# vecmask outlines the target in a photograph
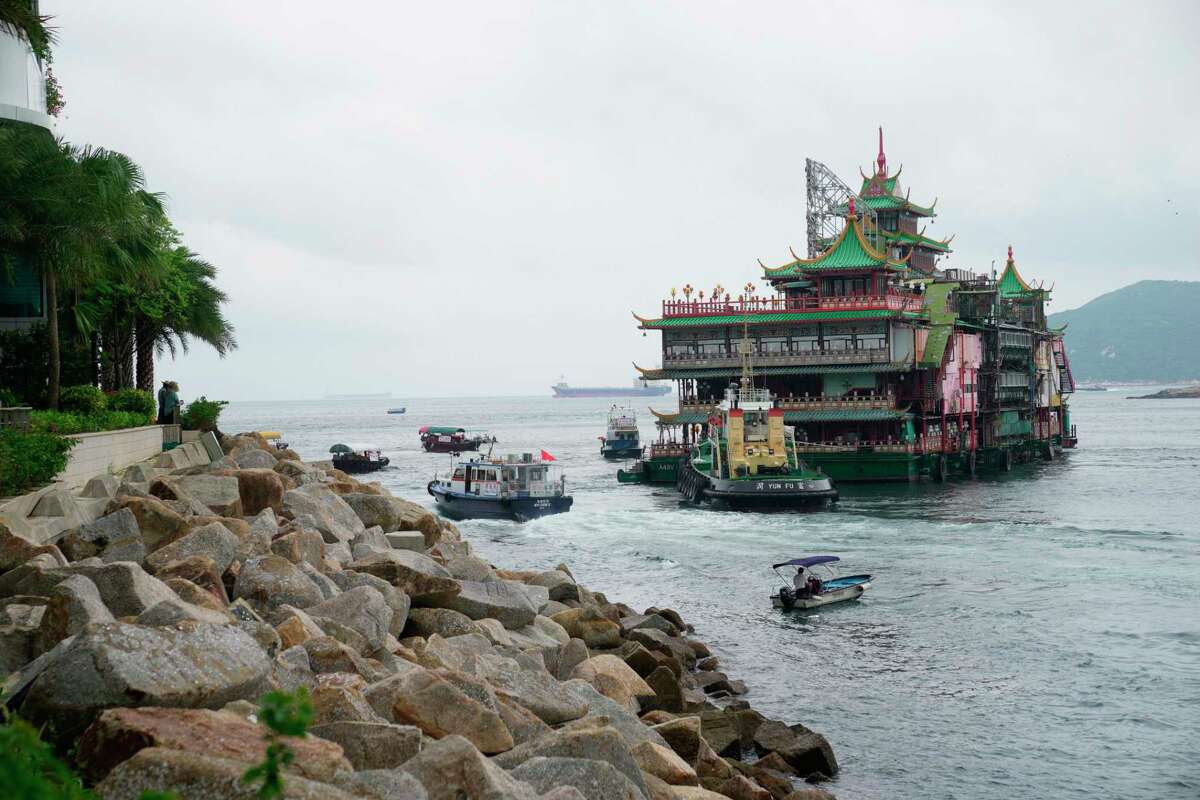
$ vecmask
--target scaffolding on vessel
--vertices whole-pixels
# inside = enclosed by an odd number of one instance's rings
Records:
[[[839,236],[845,223],[847,203],[853,197],[856,215],[860,221],[862,231],[870,244],[879,251],[881,248],[877,213],[827,166],[810,158],[806,158],[806,225],[808,258],[815,258]]]

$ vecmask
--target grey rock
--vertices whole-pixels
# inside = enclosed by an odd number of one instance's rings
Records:
[[[460,591],[456,594],[438,597],[434,604],[440,607],[455,609],[473,619],[492,618],[499,620],[508,630],[518,629],[533,623],[538,610],[531,602],[521,584],[509,581],[460,581]]]
[[[145,572],[139,565],[128,562],[117,562],[106,564],[90,564],[82,562],[57,570],[65,575],[81,575],[89,579],[96,587],[105,605],[115,617],[135,616],[163,601],[176,599],[177,595],[161,581]]]
[[[678,628],[664,617],[657,614],[626,616],[619,621],[623,632],[627,634],[631,631],[635,630],[652,629],[661,631],[669,636],[677,636],[679,632]]]
[[[103,708],[146,705],[201,708],[219,708],[233,699],[256,700],[270,671],[270,660],[255,640],[236,627],[185,623],[175,627],[151,627],[115,622],[89,625],[71,639],[69,645],[51,651],[54,655],[30,686],[21,707],[21,715],[36,723],[53,722],[55,735],[69,738],[81,731]]]
[[[162,547],[146,557],[146,563],[153,570],[157,571],[173,561],[179,561],[194,555],[204,556],[212,560],[218,574],[224,573],[236,556],[240,544],[239,539],[220,522],[212,522],[196,528],[186,535]]]
[[[9,625],[0,625],[0,675],[6,675],[19,671],[34,658],[34,650],[38,631],[33,627]]]
[[[356,631],[365,638],[369,651],[374,651],[383,647],[392,620],[393,610],[379,591],[371,586],[358,586],[307,609],[308,614],[315,620],[329,619]]]
[[[484,582],[495,580],[495,576],[489,563],[483,559],[467,555],[456,555],[447,560],[446,567],[456,579],[464,581]]]
[[[536,757],[530,759],[511,771],[512,776],[531,785],[538,792],[545,793],[562,786],[571,786],[578,790],[586,800],[646,800],[647,795],[628,778],[607,762],[583,758]]]
[[[527,709],[548,724],[555,725],[582,717],[587,713],[588,706],[545,671],[524,669],[516,660],[496,655],[482,655],[476,657],[476,674],[488,681],[494,688],[498,695],[502,695]]]
[[[126,482],[135,483],[147,483],[153,479],[157,474],[154,468],[150,465],[146,463],[139,463],[127,467],[122,474],[122,480]]]
[[[561,684],[564,690],[588,708],[584,720],[603,720],[617,731],[631,748],[642,742],[648,741],[658,745],[667,746],[666,739],[646,725],[634,714],[617,702],[603,695],[587,682],[579,679],[565,681]]]
[[[537,800],[538,794],[532,787],[515,779],[480,753],[470,742],[460,736],[449,736],[430,744],[401,768],[413,776],[425,787],[430,800],[460,800],[465,797],[474,800]]]
[[[432,608],[414,608],[409,612],[408,623],[404,632],[408,636],[421,636],[427,638],[435,634],[448,638],[476,632],[475,623],[466,615],[452,609]]]
[[[274,469],[277,459],[269,453],[260,449],[246,450],[233,457],[238,467],[244,469],[259,468]]]
[[[324,599],[328,600],[340,594],[341,592],[336,583],[311,563],[305,561],[298,564],[299,569],[317,585]]]
[[[119,483],[114,476],[105,474],[91,477],[80,492],[80,497],[95,499],[111,499],[115,497]]]
[[[212,624],[230,624],[233,618],[227,613],[186,602],[180,599],[163,601],[141,613],[136,619],[137,624],[149,626],[168,626],[184,621],[189,621]]]
[[[134,514],[126,507],[81,526],[69,532],[59,540],[58,545],[66,557],[73,561],[98,555],[105,561],[127,560],[140,562],[145,556],[145,546]]]
[[[335,785],[355,796],[372,800],[427,800],[428,794],[418,780],[410,774],[395,769],[367,769],[349,773],[339,773],[334,780]]]
[[[249,558],[243,564],[234,585],[234,597],[244,599],[260,614],[284,604],[305,608],[315,605],[325,599],[318,585],[297,566],[279,556],[268,555]]]
[[[37,648],[39,652],[47,651],[61,641],[77,633],[91,623],[114,622],[114,617],[105,605],[95,585],[83,575],[71,575],[54,587],[49,601],[40,621]]]
[[[360,534],[355,536],[350,543],[352,550],[359,545],[363,545],[377,551],[385,551],[390,549],[390,544],[382,528],[377,525],[368,527]]]
[[[304,514],[310,515],[315,522],[316,526],[327,542],[350,542],[356,535],[365,531],[365,527],[352,508],[339,496],[326,486],[321,484],[307,484],[296,489],[285,492],[283,499],[283,515],[293,519]]]
[[[414,605],[442,605],[441,601],[460,591],[460,585],[444,567],[424,554],[403,550],[391,550],[384,552],[373,551],[357,559],[346,567],[352,570],[372,574],[403,590],[413,601]]]
[[[573,637],[563,648],[559,654],[557,669],[557,677],[561,680],[568,680],[574,667],[588,659],[591,655],[583,640]]]
[[[425,537],[420,531],[395,531],[385,534],[385,538],[386,544],[392,548],[407,550],[415,552],[425,552]]]
[[[384,580],[373,575],[346,570],[331,572],[329,578],[344,592],[359,586],[369,586],[379,591],[392,610],[392,616],[388,628],[392,636],[400,636],[404,629],[410,613],[411,601],[405,593]]]
[[[513,769],[535,757],[568,758],[588,759],[608,763],[633,784],[641,794],[646,794],[646,787],[639,768],[629,746],[613,727],[588,725],[561,729],[539,739],[525,743],[495,757],[494,762],[507,769]]]
[[[242,516],[242,504],[237,477],[212,475],[192,475],[171,479],[188,496],[197,500],[213,513],[220,516],[237,517]]]
[[[384,723],[349,721],[336,721],[314,726],[308,730],[313,735],[339,744],[355,770],[378,770],[398,767],[419,753],[422,740],[421,730],[415,727]]]
[[[545,587],[548,591],[549,599],[557,601],[572,600],[579,600],[579,594],[578,587],[573,579],[567,573],[557,570],[540,573],[529,580],[528,584]]]

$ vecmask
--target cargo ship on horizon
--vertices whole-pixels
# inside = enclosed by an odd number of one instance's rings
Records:
[[[656,397],[671,394],[672,388],[668,385],[657,384],[636,378],[630,386],[622,387],[605,386],[601,387],[572,387],[562,380],[552,386],[553,396],[557,398],[590,398],[613,397]]]

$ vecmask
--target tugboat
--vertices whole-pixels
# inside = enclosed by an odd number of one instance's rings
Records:
[[[745,335],[738,346],[742,357],[742,374],[740,384],[731,384],[707,426],[707,436],[695,445],[680,470],[677,486],[688,500],[741,509],[793,508],[831,505],[839,496],[828,476],[807,466],[799,456],[793,430],[784,425],[784,413],[767,389],[754,388],[749,362],[750,344]]]
[[[667,434],[672,426],[661,422],[656,424],[659,430],[658,441],[649,445],[649,457],[637,460],[630,470],[620,469],[617,473],[618,483],[676,485],[679,477],[680,464],[688,457],[689,448],[675,440],[673,433]]]
[[[438,475],[427,485],[427,490],[434,498],[439,513],[453,519],[505,519],[524,522],[535,518],[569,511],[574,499],[565,492],[565,480],[558,465],[551,462],[555,459],[543,450],[536,460],[532,453],[510,454],[501,458],[479,457],[456,462],[449,474]]]
[[[632,409],[620,407],[614,404],[610,410],[608,418],[607,433],[602,437],[600,451],[603,457],[610,459],[641,458],[643,451],[640,441],[636,417]]]
[[[334,468],[347,473],[360,474],[380,470],[389,465],[390,461],[387,457],[382,456],[380,448],[370,445],[355,445],[335,444],[329,451],[332,455],[332,464]]]
[[[453,453],[473,451],[478,451],[482,444],[495,442],[495,438],[484,435],[468,436],[466,429],[460,427],[440,426],[424,426],[419,429],[419,436],[424,450],[428,452],[441,453]]]

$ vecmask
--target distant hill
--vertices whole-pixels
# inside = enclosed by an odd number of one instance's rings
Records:
[[[1145,280],[1103,295],[1078,308],[1049,315],[1049,323],[1053,328],[1068,324],[1065,340],[1074,376],[1077,382],[1122,381],[1170,382],[1200,379],[1200,282]]]

